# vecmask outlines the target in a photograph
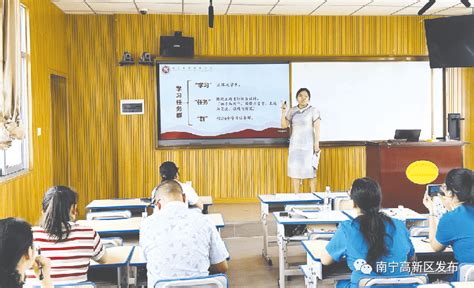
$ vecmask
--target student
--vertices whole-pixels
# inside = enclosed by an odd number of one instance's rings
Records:
[[[43,279],[40,283],[41,287],[53,287],[50,276],[50,261],[42,256],[34,256],[33,243],[33,234],[31,230],[31,226],[26,222],[22,220],[13,218],[0,219],[0,288],[17,288],[22,287],[25,279],[25,271],[33,266],[34,272],[38,279],[41,274]]]
[[[229,254],[215,226],[204,215],[194,212],[187,207],[186,196],[183,192],[181,185],[175,180],[165,180],[157,187],[154,202],[158,210],[142,222],[139,241],[147,261],[148,287],[153,287],[158,280],[189,277],[206,276],[210,273],[225,273],[227,269],[227,259]]]
[[[399,271],[402,263],[406,263],[414,254],[414,249],[409,236],[409,232],[402,221],[390,218],[380,211],[381,200],[382,196],[379,184],[370,178],[360,178],[353,182],[350,195],[358,215],[355,219],[342,222],[331,240],[323,251],[321,261],[323,265],[328,265],[346,258],[347,263],[352,272],[350,283],[339,283],[338,287],[357,287],[361,278],[371,278],[375,276],[396,276],[405,275]],[[398,266],[393,273],[389,267],[385,271],[378,266],[377,262],[387,264],[394,261]]]
[[[186,183],[182,183],[178,181],[179,169],[174,162],[166,161],[161,164],[160,169],[160,175],[162,181],[170,180],[174,180],[180,184],[186,196],[187,201],[190,207],[196,207],[203,211],[203,204],[200,200],[199,197],[194,189],[190,184]],[[157,191],[153,190],[153,194]],[[152,195],[152,199],[155,197]]]
[[[55,284],[76,283],[87,281],[87,273],[90,261],[92,259],[99,262],[105,260],[105,250],[99,236],[92,228],[84,227],[74,223],[77,215],[77,193],[64,186],[54,186],[45,193],[42,204],[43,212],[40,227],[33,227],[33,240],[36,248],[40,250],[42,255],[51,259],[51,278]],[[34,275],[28,274],[29,281],[34,281]]]
[[[458,263],[474,263],[474,193],[473,189],[474,179],[473,172],[468,169],[452,169],[446,176],[445,183],[442,187],[442,201],[445,207],[448,211],[438,220],[434,213],[434,206],[431,197],[426,193],[423,202],[429,212],[429,237],[432,248],[436,251],[442,251],[450,244],[453,249],[454,255]]]

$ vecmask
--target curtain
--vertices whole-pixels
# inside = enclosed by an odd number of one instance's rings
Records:
[[[20,111],[20,61],[21,57],[20,50],[20,4],[19,0],[0,0],[0,19],[4,28],[0,30],[2,42],[0,45],[0,54],[2,66],[0,70],[0,89],[1,93],[0,98],[0,149],[6,149],[11,146],[12,139],[23,139],[25,135],[24,129],[21,126]]]

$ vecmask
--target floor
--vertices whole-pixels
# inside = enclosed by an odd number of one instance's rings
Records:
[[[225,242],[230,254],[229,268],[228,273],[229,287],[261,287],[263,288],[278,287],[278,248],[275,246],[269,248],[269,254],[272,259],[273,265],[271,266],[266,263],[261,255],[263,243],[263,232],[260,220],[260,206],[257,202],[247,204],[215,204],[209,208],[209,213],[220,213],[223,215],[226,227],[221,230],[221,235]],[[306,261],[306,254],[301,245],[289,246],[289,260],[291,263],[304,264]],[[286,283],[286,287],[292,288],[297,287],[304,287],[304,281],[303,276],[293,276]],[[276,235],[276,224],[270,216],[269,231],[270,235]],[[106,285],[98,285],[101,287],[115,287]],[[115,276],[108,277],[113,281]],[[136,239],[131,239],[132,243],[136,242]]]

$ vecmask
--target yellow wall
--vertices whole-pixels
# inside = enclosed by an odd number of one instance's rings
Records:
[[[465,119],[462,123],[462,132],[461,130],[462,140],[466,142],[464,149],[464,166],[470,169],[474,169],[474,148],[472,144],[474,141],[474,103],[473,99],[474,95],[474,68],[453,68],[447,69],[446,76],[447,81],[446,86],[447,97],[446,106],[446,113],[460,113]]]
[[[48,0],[24,0],[30,9],[31,20],[33,101],[32,132],[39,126],[44,130],[41,138],[32,133],[34,164],[31,172],[0,185],[0,217],[11,215],[25,217],[32,222],[38,218],[41,195],[52,182],[50,126],[51,112],[49,75],[53,70],[68,77],[69,141],[70,185],[80,193],[80,207],[95,198],[147,196],[152,187],[159,181],[158,166],[162,161],[173,160],[180,166],[182,179],[192,181],[200,195],[210,194],[220,202],[255,201],[258,194],[290,191],[290,184],[286,172],[287,148],[224,148],[155,150],[154,145],[156,131],[155,106],[156,78],[154,68],[137,65],[121,68],[117,64],[123,52],[128,50],[137,59],[142,52],[147,51],[155,55],[159,54],[159,35],[172,35],[175,30],[182,30],[183,34],[195,37],[195,51],[198,58],[215,58],[233,60],[243,57],[263,57],[289,60],[307,58],[349,56],[414,56],[427,55],[421,17],[335,17],[265,16],[216,16],[214,29],[207,28],[207,16],[170,16],[148,15],[86,16],[64,15]],[[332,147],[324,149],[319,177],[319,190],[328,184],[335,190],[348,188],[355,177],[365,176],[365,147]],[[449,109],[465,109],[466,114],[472,115],[473,106],[468,103],[472,90],[472,69],[458,70],[449,75],[448,103],[457,103],[463,99],[468,106],[452,104]],[[121,116],[118,112],[120,99],[145,99],[145,114],[141,116]],[[472,168],[472,153],[469,147],[466,151],[466,165]],[[466,125],[466,139],[472,139],[472,125]]]
[[[76,52],[84,54],[71,61],[70,70],[72,85],[76,85],[75,105],[90,103],[100,111],[110,111],[109,103],[97,106],[99,101],[92,94],[101,95],[103,99],[116,99],[115,111],[119,110],[118,103],[121,99],[145,99],[145,114],[141,116],[117,116],[116,163],[96,161],[102,167],[97,170],[107,169],[116,164],[118,192],[119,197],[147,196],[151,190],[159,181],[158,168],[161,162],[168,160],[175,161],[181,168],[181,178],[192,181],[199,194],[211,194],[218,202],[255,201],[258,194],[290,191],[290,184],[286,172],[287,148],[231,148],[154,150],[156,130],[155,110],[156,80],[154,68],[137,65],[122,68],[116,65],[124,51],[130,51],[136,60],[144,51],[159,55],[159,36],[172,35],[175,29],[195,38],[195,55],[200,58],[236,59],[240,57],[262,57],[284,59],[294,59],[298,57],[343,56],[413,56],[426,55],[423,28],[419,17],[338,17],[262,16],[216,16],[214,29],[207,28],[207,16],[118,15],[114,16],[68,16],[71,30],[89,32],[75,38]],[[324,148],[319,178],[319,190],[328,184],[335,190],[348,188],[355,177],[365,176],[365,149],[361,147]],[[74,71],[83,71],[86,76],[93,79],[105,71],[114,76],[101,86],[83,81],[73,84],[77,77],[73,75]],[[82,136],[97,120],[84,116],[79,122]],[[114,68],[99,61],[105,54],[114,56]],[[97,183],[101,190],[99,196],[113,194],[113,185],[106,187]],[[100,180],[91,171],[78,182]],[[96,143],[106,135],[94,135],[87,141]],[[86,52],[96,42],[97,54]],[[82,170],[87,171],[92,167],[86,164]],[[109,85],[116,85],[116,90],[112,91]],[[114,26],[105,31],[113,20]],[[112,45],[99,40],[110,40]]]
[[[30,152],[30,171],[13,179],[0,183],[0,218],[11,216],[17,216],[22,217],[32,222],[36,221],[40,212],[40,204],[44,192],[51,184],[52,179],[51,158],[51,112],[50,89],[50,74],[53,72],[66,75],[68,70],[66,52],[66,16],[54,5],[48,0],[23,0],[22,2],[28,7],[30,18],[31,64],[31,99],[29,104],[31,111],[30,139],[33,148]],[[42,136],[37,136],[37,128],[42,128]]]

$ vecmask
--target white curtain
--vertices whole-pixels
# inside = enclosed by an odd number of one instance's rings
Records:
[[[0,96],[0,149],[6,149],[11,146],[12,139],[23,139],[25,135],[24,129],[21,127],[20,118],[20,61],[21,57],[20,48],[20,4],[19,0],[0,0],[0,19],[4,28],[0,30],[2,42],[0,45],[0,54],[2,66],[0,70],[0,90],[2,94]]]

